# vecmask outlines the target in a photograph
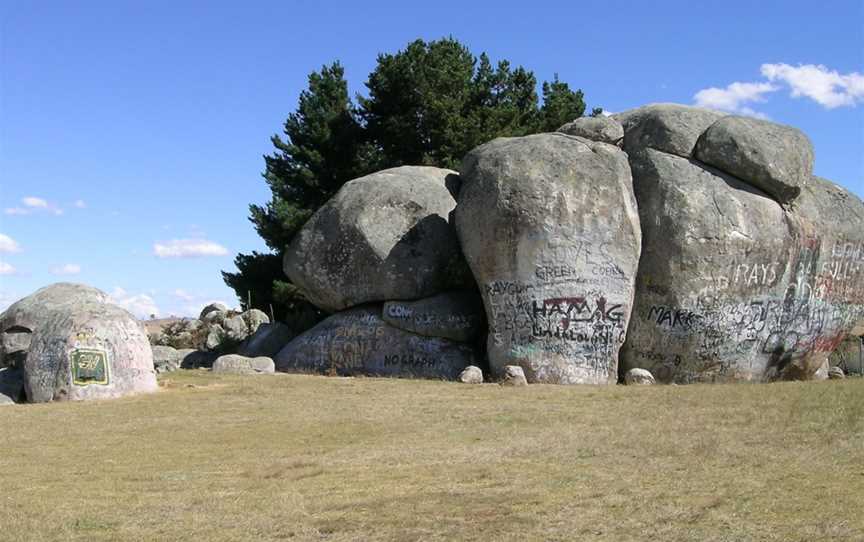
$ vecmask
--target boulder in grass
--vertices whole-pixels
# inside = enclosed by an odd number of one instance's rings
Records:
[[[503,386],[526,386],[528,383],[524,371],[521,366],[508,365],[503,368],[503,377],[500,383]]]
[[[647,370],[638,368],[634,368],[625,373],[625,385],[651,385],[655,384],[655,380],[652,374]]]
[[[845,378],[845,374],[842,368],[836,366],[829,368],[828,373],[828,378],[832,380],[837,380]]]
[[[143,328],[131,314],[110,302],[107,295],[87,286],[61,283],[46,287],[15,303],[0,315],[0,330],[31,333],[26,355],[19,366],[23,373],[25,394],[28,402],[43,402],[55,400],[82,400],[110,398],[157,390],[151,347]]]
[[[460,373],[459,377],[459,381],[463,383],[470,384],[482,384],[484,381],[483,374],[482,370],[478,367],[474,366],[468,366]]]
[[[268,357],[248,357],[235,354],[222,355],[214,361],[212,368],[213,372],[218,373],[241,374],[271,374],[275,372],[275,368],[274,361]]]

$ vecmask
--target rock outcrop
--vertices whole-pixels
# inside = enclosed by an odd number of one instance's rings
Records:
[[[106,294],[87,286],[72,284],[56,284],[42,289],[10,306],[0,317],[0,329],[7,333],[30,333],[26,354],[19,352],[20,366],[16,361],[16,365],[23,373],[25,394],[28,402],[42,402],[56,400],[82,400],[118,397],[135,393],[156,391],[157,387],[151,349],[144,330],[133,316],[123,309],[110,303]]]
[[[558,133],[494,140],[475,149],[464,159],[461,172],[463,183],[456,212],[456,225],[463,251],[482,293],[489,329],[487,348],[491,372],[500,377],[506,365],[519,365],[524,369],[529,382],[611,384],[617,382],[617,353],[624,339],[633,300],[633,288],[640,251],[640,230],[627,156],[616,146]]]
[[[621,359],[622,373],[633,367],[648,368],[659,380],[669,382],[795,379],[811,378],[843,337],[861,320],[864,287],[864,205],[861,200],[827,181],[812,176],[812,152],[806,139],[797,130],[739,117],[715,118],[717,113],[677,106],[671,123],[667,107],[653,106],[622,114],[625,135],[643,233],[643,248],[636,285],[636,301]]]
[[[459,180],[456,172],[437,168],[404,166],[375,173],[346,183],[302,228],[285,252],[284,271],[313,304],[331,313],[365,303],[424,298],[448,290],[471,287],[472,280],[461,254],[456,234],[448,219],[456,204],[452,193],[458,190]]]
[[[391,326],[381,318],[382,305],[368,305],[341,312],[330,317],[294,339],[278,353],[275,359],[276,369],[285,372],[312,372],[343,375],[408,376],[427,378],[455,379],[466,366],[477,364],[474,349],[465,344],[437,337],[428,337],[414,334]]]

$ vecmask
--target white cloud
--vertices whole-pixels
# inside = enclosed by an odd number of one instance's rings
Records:
[[[194,300],[196,297],[182,289],[176,289],[174,292],[175,297],[188,302]]]
[[[28,215],[37,212],[48,212],[58,216],[64,214],[64,210],[55,205],[50,203],[45,199],[33,196],[28,196],[21,199],[22,207],[12,207],[4,209],[4,213],[8,215]]]
[[[110,295],[111,301],[116,304],[124,308],[139,318],[149,318],[151,315],[160,316],[160,311],[153,298],[145,294],[131,294],[120,287],[115,287]]]
[[[762,114],[745,105],[754,102],[764,102],[766,94],[776,92],[780,88],[768,82],[758,83],[750,83],[734,82],[723,88],[712,87],[700,90],[694,96],[694,101],[697,106],[761,118],[766,117]]]
[[[811,99],[828,109],[844,106],[855,106],[860,102],[864,102],[864,75],[856,72],[841,74],[835,70],[829,70],[826,66],[810,64],[795,66],[781,63],[779,64],[762,64],[760,72],[770,81],[784,83],[790,87],[792,97],[798,98],[803,96]]]
[[[0,233],[0,253],[16,253],[21,251],[20,247],[18,243],[13,239],[7,235]]]
[[[0,261],[0,275],[13,275],[17,273],[17,270],[10,264],[6,262]]]
[[[47,209],[49,206],[48,202],[44,199],[32,196],[27,196],[29,197],[24,197],[21,201],[26,207]]]
[[[75,275],[80,273],[81,269],[80,265],[76,264],[66,264],[61,266],[55,267],[50,272],[55,275]]]
[[[204,239],[176,239],[162,243],[158,242],[153,245],[153,254],[160,258],[181,258],[194,257],[217,256],[223,256],[229,254],[226,248],[212,241]]]
[[[81,209],[86,208],[86,204],[84,200],[78,199],[73,204],[74,207]]]

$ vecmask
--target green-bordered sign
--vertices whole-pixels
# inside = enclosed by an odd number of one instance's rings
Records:
[[[107,385],[109,382],[109,370],[108,357],[106,351],[94,349],[76,348],[70,354],[73,384],[81,386],[90,385]]]

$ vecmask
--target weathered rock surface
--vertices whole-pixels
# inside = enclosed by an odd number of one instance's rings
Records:
[[[322,309],[333,312],[364,303],[401,299],[418,299],[448,290],[470,287],[472,281],[459,249],[459,243],[448,216],[456,205],[449,189],[455,189],[459,181],[456,172],[430,167],[405,166],[375,173],[349,182],[309,220],[286,250],[283,268],[291,281],[300,288],[311,302]]]
[[[839,367],[831,367],[828,371],[828,378],[832,380],[844,379],[845,375],[844,371]]]
[[[626,385],[651,385],[655,384],[655,380],[652,374],[648,370],[637,368],[626,371],[624,381]]]
[[[519,138],[500,138],[469,152],[462,165],[463,184],[456,212],[456,224],[463,250],[481,291],[489,324],[488,355],[492,373],[501,376],[506,365],[521,365],[532,383],[617,383],[617,352],[623,342],[633,299],[633,288],[640,251],[640,230],[626,154],[615,146],[561,134],[542,134]]]
[[[159,345],[155,345],[150,348],[152,348],[154,367],[157,374],[160,374],[177,370],[181,367],[182,361],[185,355],[183,352],[169,346]]]
[[[476,364],[475,350],[465,344],[441,338],[420,336],[388,325],[381,317],[381,305],[370,305],[352,309],[333,315],[294,339],[277,354],[275,361],[277,370],[288,372],[313,372],[348,375],[409,376],[455,380],[463,369],[469,365]]]
[[[621,351],[622,372],[635,367],[648,368],[659,381],[672,382],[796,379],[812,379],[828,354],[864,316],[864,203],[854,195],[816,176],[803,185],[793,207],[784,207],[749,179],[740,179],[705,164],[651,148],[629,148],[629,155],[643,231],[643,249],[636,286],[636,301],[625,344]],[[699,149],[710,141],[702,138]]]
[[[271,358],[262,356],[256,357],[248,357],[235,354],[222,355],[214,361],[212,368],[213,372],[219,373],[238,374],[271,374],[275,372],[275,367],[274,362]]]
[[[199,320],[204,320],[208,314],[215,312],[220,312],[224,313],[229,311],[229,308],[222,303],[216,302],[206,305],[202,310],[199,316]]]
[[[697,145],[695,154],[697,159],[746,181],[783,203],[788,203],[795,199],[811,178],[814,158],[812,146],[808,138],[798,129],[748,117],[727,116],[714,123],[704,132]]]
[[[181,368],[186,369],[190,369],[211,368],[216,359],[219,357],[219,353],[191,349],[184,349],[177,351],[182,355]]]
[[[685,106],[677,104],[666,104],[662,103],[649,105],[613,115],[612,118],[620,122],[624,129],[624,150],[629,153],[641,149],[649,148],[687,158],[692,156],[698,140],[705,130],[726,115],[712,110]]]
[[[195,345],[199,350],[211,352],[229,353],[239,348],[241,344],[256,332],[261,325],[269,323],[269,316],[257,309],[251,309],[242,313],[211,311],[207,313],[196,331],[197,340]]]
[[[273,323],[261,324],[254,333],[247,338],[238,350],[238,354],[249,357],[274,357],[283,347],[287,345],[294,336],[290,328],[282,323],[277,322]]]
[[[519,366],[511,365],[503,367],[503,376],[500,384],[503,386],[526,386],[528,383],[523,368]]]
[[[484,324],[484,314],[482,300],[477,292],[472,290],[449,292],[415,301],[388,301],[383,306],[383,319],[392,326],[421,335],[439,337],[465,342],[469,341],[476,337]]]
[[[568,135],[584,137],[584,138],[611,144],[615,145],[620,143],[624,136],[624,131],[622,125],[616,120],[610,117],[602,116],[597,117],[584,117],[576,119],[560,127],[557,131]]]
[[[847,374],[851,374],[864,375],[864,338],[854,335],[848,335],[837,347],[830,355],[829,361],[831,366],[838,366]]]
[[[467,367],[460,373],[459,377],[459,381],[463,383],[470,384],[482,384],[484,380],[482,370],[478,367],[472,365]]]
[[[0,330],[28,330],[32,332],[26,356],[20,366],[23,370],[26,396],[29,402],[42,402],[54,400],[81,400],[117,397],[134,393],[155,391],[157,387],[151,349],[144,330],[133,316],[121,308],[108,302],[108,296],[97,290],[82,285],[56,284],[42,289],[10,306],[0,317]]]
[[[0,368],[0,406],[7,404],[13,404],[23,399],[24,391],[24,377],[22,368],[13,367]]]

